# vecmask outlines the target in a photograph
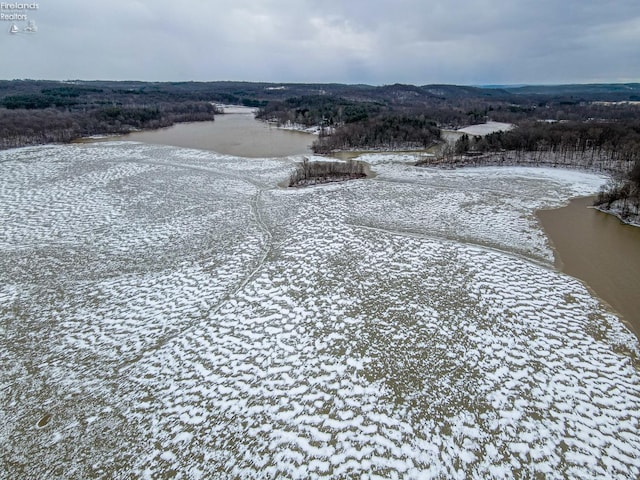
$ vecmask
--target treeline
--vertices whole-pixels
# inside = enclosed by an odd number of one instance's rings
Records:
[[[500,105],[495,105],[487,107],[487,115],[494,121],[510,123],[520,123],[535,120],[548,120],[581,122],[630,120],[637,119],[640,115],[640,105],[624,103],[588,102],[577,99],[564,99],[542,98],[537,101],[533,100],[516,104]]]
[[[610,211],[615,211],[624,221],[632,220],[636,223],[640,222],[640,159],[636,159],[632,167],[627,174],[613,176],[611,180],[601,189],[595,202],[596,205]]]
[[[317,153],[326,153],[337,150],[362,149],[425,149],[439,141],[441,132],[436,123],[423,115],[411,116],[391,112],[384,113],[355,122],[342,124],[336,127],[328,134],[320,136],[312,145],[313,151]]]
[[[296,124],[308,127],[312,126],[337,127],[346,124],[364,121],[370,118],[380,117],[381,114],[392,114],[397,117],[422,117],[435,121],[439,127],[453,129],[475,123],[484,122],[490,113],[508,106],[475,98],[465,98],[448,101],[436,97],[414,96],[408,95],[419,87],[414,87],[409,91],[406,86],[377,87],[387,96],[377,101],[351,99],[330,95],[308,95],[290,98],[280,101],[270,101],[257,112],[256,118],[276,123],[279,125]]]
[[[239,82],[164,82],[112,81],[81,81],[63,82],[40,80],[15,80],[11,81],[0,81],[0,105],[7,99],[8,107],[25,108],[45,108],[49,106],[68,106],[72,108],[111,104],[128,105],[142,105],[187,102],[199,102],[203,101],[261,106],[267,102],[257,94],[266,90],[259,84],[250,84]]]
[[[632,215],[637,217],[640,213],[640,160],[636,160],[632,167],[626,175],[622,175],[614,176],[599,192],[595,204],[602,206],[606,209],[611,209],[617,203],[620,216],[625,219]]]
[[[12,95],[4,97],[0,102],[0,105],[8,109],[27,109],[31,110],[36,109],[43,109],[51,107],[68,107],[79,103],[74,98],[67,95],[28,94],[23,95]]]
[[[640,117],[640,105],[634,104],[624,104],[588,103],[572,100],[563,100],[543,99],[527,101],[523,98],[518,104],[494,101],[474,99],[463,99],[453,102],[447,102],[443,105],[427,106],[421,109],[422,113],[436,121],[441,128],[455,130],[472,124],[483,123],[489,120],[500,122],[516,124],[539,121],[570,122],[590,122],[631,121]],[[415,107],[410,110],[415,112]]]
[[[126,133],[134,130],[159,128],[169,126],[179,122],[213,120],[216,113],[215,107],[208,102],[187,102],[189,103],[159,104],[147,106],[129,105],[110,105],[79,111],[49,107],[44,109],[32,109],[18,108],[12,109],[0,108],[0,148],[12,148],[29,145],[63,142],[68,142],[81,137],[100,134],[111,134]]]
[[[590,150],[598,157],[604,148],[614,153],[615,158],[621,160],[630,153],[611,145],[617,142],[619,125],[625,126],[637,119],[640,113],[640,106],[631,104],[588,103],[583,98],[570,95],[550,96],[538,94],[521,98],[499,95],[480,95],[481,89],[468,87],[436,86],[431,88],[402,85],[393,85],[377,88],[360,91],[360,95],[377,95],[378,101],[355,100],[329,95],[310,95],[271,101],[258,111],[257,118],[283,124],[297,124],[305,126],[321,126],[321,137],[313,147],[318,154],[341,149],[379,149],[426,148],[440,138],[435,129],[454,129],[491,120],[520,124],[522,128],[503,137],[495,136],[467,139],[466,151],[470,149],[479,152],[503,150],[526,151],[553,151],[568,155]]]
[[[320,126],[320,138],[311,146],[315,153],[326,153],[337,150],[362,149],[404,149],[427,148],[440,139],[440,130],[437,123],[426,115],[423,110],[415,108],[391,106],[380,103],[351,101],[340,97],[317,95],[290,98],[284,101],[271,102],[257,112],[257,118],[278,123],[279,125],[296,124],[307,126]]]
[[[202,121],[213,120],[215,114],[220,112],[210,102],[185,102],[183,103],[166,103],[147,106],[121,106],[117,105],[104,107],[94,110],[91,114],[86,127],[93,130],[102,130],[107,133],[119,133],[142,129],[151,129],[169,126],[179,122]]]
[[[457,141],[450,154],[463,155],[507,151],[518,154],[522,152],[552,154],[554,158],[564,163],[579,162],[588,167],[590,162],[611,162],[609,170],[626,172],[634,162],[640,158],[640,120],[631,120],[612,122],[593,121],[587,122],[527,122],[510,131],[495,132],[485,136],[475,136],[463,135]]]
[[[382,105],[370,102],[357,102],[338,97],[322,95],[311,95],[291,98],[281,101],[272,101],[257,111],[256,118],[277,123],[278,125],[297,124],[307,126],[332,126],[364,120],[380,112]]]
[[[138,130],[166,127],[180,122],[213,120],[217,110],[211,103],[213,99],[199,88],[184,87],[180,84],[132,82],[65,82],[43,81],[0,81],[0,148],[9,148],[53,142],[67,142],[83,136],[103,134],[118,134]]]

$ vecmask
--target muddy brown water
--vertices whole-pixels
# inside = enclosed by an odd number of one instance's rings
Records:
[[[311,144],[317,137],[310,133],[282,129],[255,119],[251,113],[231,113],[216,116],[215,121],[182,123],[158,130],[135,132],[126,135],[89,140],[92,141],[116,141],[120,140],[210,150],[224,154],[253,158],[278,157],[311,153]]]
[[[537,211],[538,217],[555,250],[556,267],[566,273],[581,280],[600,298],[619,314],[640,339],[640,228],[627,225],[614,216],[606,214],[592,208],[594,197],[573,198],[567,206],[558,209]]]

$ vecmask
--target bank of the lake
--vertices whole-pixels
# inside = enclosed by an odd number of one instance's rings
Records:
[[[601,212],[614,216],[619,219],[622,223],[640,228],[640,213],[629,213],[628,209],[625,213],[625,207],[622,199],[614,202],[608,209],[603,205],[596,205],[595,208]]]
[[[638,337],[640,334],[640,248],[640,228],[624,224],[616,217],[592,208],[594,197],[584,197],[571,200],[567,206],[558,209],[537,211],[538,217],[555,250],[557,268],[564,272],[585,282],[597,296],[609,304],[632,328]]]

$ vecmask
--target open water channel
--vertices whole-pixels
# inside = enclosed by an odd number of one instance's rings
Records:
[[[127,135],[107,138],[105,140],[123,140],[215,151],[219,153],[249,158],[280,157],[300,154],[311,153],[310,145],[316,137],[310,134],[293,130],[286,130],[280,129],[268,123],[255,120],[251,109],[247,108],[245,112],[220,115],[212,122],[198,122],[177,124],[171,127],[152,131],[135,132]],[[236,106],[236,110],[243,110]]]

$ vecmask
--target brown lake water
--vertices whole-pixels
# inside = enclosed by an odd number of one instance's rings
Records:
[[[572,199],[567,206],[558,209],[538,211],[538,216],[555,249],[557,267],[564,272],[585,282],[597,296],[605,301],[624,318],[638,336],[640,336],[640,228],[623,224],[615,217],[591,208],[594,197]]]
[[[105,141],[120,140],[210,150],[225,154],[252,158],[279,157],[311,153],[310,146],[317,136],[304,132],[281,129],[267,123],[255,119],[252,113],[232,113],[215,116],[215,121],[207,122],[182,123],[158,130],[135,132],[126,135],[101,139]]]

